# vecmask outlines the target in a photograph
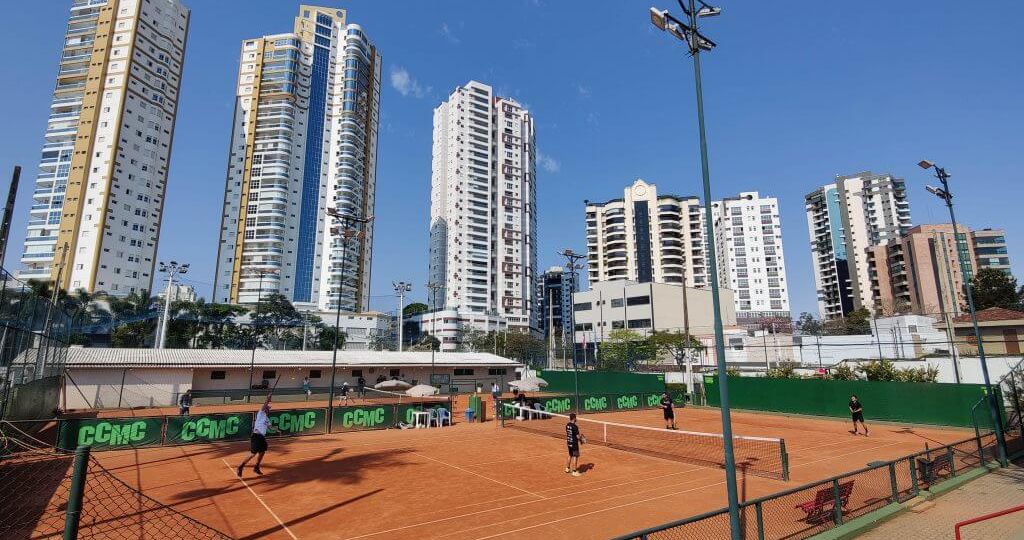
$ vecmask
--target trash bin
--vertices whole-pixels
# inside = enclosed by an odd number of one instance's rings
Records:
[[[474,419],[474,410],[471,408],[467,408],[465,412],[466,422],[468,423],[472,423]]]
[[[917,458],[918,477],[919,481],[930,484],[934,479],[935,472],[934,471],[934,461],[926,458]]]

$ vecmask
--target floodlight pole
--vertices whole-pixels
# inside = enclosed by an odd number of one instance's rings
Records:
[[[1008,466],[1006,445],[995,395],[992,387],[982,338],[978,322],[971,285],[963,271],[967,267],[968,261],[963,260],[965,255],[960,248],[960,241],[958,237],[958,228],[953,207],[952,196],[948,186],[949,175],[944,168],[927,161],[923,161],[918,164],[925,169],[934,168],[936,177],[943,187],[934,194],[944,201],[949,211],[955,245],[963,279],[963,285],[973,328],[973,332],[978,346],[978,353],[983,375],[985,388],[997,444],[999,464],[1003,467]]]
[[[652,24],[686,41],[689,52],[693,58],[696,102],[699,133],[707,245],[708,271],[710,277],[714,318],[715,348],[719,380],[724,456],[731,536],[732,540],[743,540],[740,518],[733,443],[724,343],[724,330],[721,315],[721,303],[718,279],[710,180],[705,123],[704,119],[700,53],[702,49],[710,50],[716,45],[709,39],[700,34],[697,23],[698,17],[717,15],[721,11],[701,1],[699,11],[695,0],[688,0],[688,7],[680,0],[679,5],[688,17],[688,22],[684,22],[663,11],[651,9]]]
[[[586,257],[576,253],[570,249],[565,249],[559,254],[567,258],[566,268],[570,273],[570,319],[574,383],[574,408],[579,413],[579,383],[578,364],[576,352],[575,327],[575,302],[573,297],[573,293],[576,289],[576,274],[578,269],[582,268],[578,261]],[[586,351],[584,348],[584,362],[586,362]]]

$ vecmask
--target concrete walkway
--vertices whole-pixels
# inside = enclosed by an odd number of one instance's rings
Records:
[[[955,523],[989,513],[1024,504],[1024,469],[1019,459],[1016,465],[994,471],[932,500],[921,504],[858,537],[858,540],[926,540],[954,538],[954,527]],[[1024,540],[1024,510],[965,527],[962,531],[962,540],[999,539]]]

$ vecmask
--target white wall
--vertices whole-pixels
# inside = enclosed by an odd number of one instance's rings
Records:
[[[192,387],[192,369],[142,368],[130,368],[125,370],[119,369],[69,369],[65,382],[66,409],[99,408],[117,408],[120,402],[120,407],[155,407],[176,405],[179,396]],[[125,383],[122,392],[122,375]]]

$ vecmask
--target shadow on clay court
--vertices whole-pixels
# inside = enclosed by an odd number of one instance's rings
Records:
[[[400,457],[412,451],[408,449],[395,449],[363,454],[358,454],[336,458],[343,450],[339,448],[332,450],[326,455],[298,462],[275,463],[270,453],[261,466],[265,473],[261,476],[254,475],[248,467],[244,477],[252,489],[265,493],[286,488],[294,489],[298,485],[310,482],[333,482],[343,484],[357,484],[376,469],[383,469],[410,464]],[[172,497],[173,504],[180,505],[226,493],[247,489],[240,481],[227,488],[204,488],[181,492]],[[229,466],[233,469],[235,464],[229,462]]]
[[[585,463],[578,466],[577,470],[582,474],[586,473],[594,469],[595,468],[595,464],[591,463]]]
[[[316,511],[294,519],[289,520],[283,523],[287,527],[291,527],[322,515],[326,513],[381,492],[384,488],[378,488],[357,496],[335,503]],[[276,524],[272,526],[246,536],[237,538],[237,540],[254,540],[265,536],[279,530],[281,526]]]
[[[890,430],[891,433],[898,434],[905,434],[914,435],[920,438],[938,445],[941,446],[945,445],[946,443],[920,434],[916,432],[913,428],[908,427],[897,430]]]

